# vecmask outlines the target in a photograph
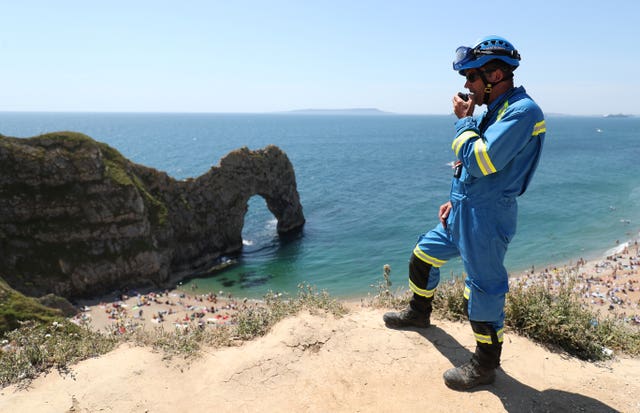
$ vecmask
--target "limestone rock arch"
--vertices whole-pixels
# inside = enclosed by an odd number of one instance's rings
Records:
[[[294,169],[286,154],[274,145],[254,151],[244,147],[230,153],[206,173],[197,178],[178,181],[155,169],[132,163],[114,149],[85,135],[72,132],[58,132],[27,139],[0,136],[0,275],[13,287],[29,295],[57,294],[68,297],[88,296],[140,284],[167,286],[206,269],[222,255],[238,252],[242,249],[242,228],[248,200],[255,195],[261,196],[277,220],[278,234],[286,234],[301,230],[305,221],[297,189]]]

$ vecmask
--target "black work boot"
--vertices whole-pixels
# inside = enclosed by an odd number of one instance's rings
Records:
[[[455,390],[467,390],[480,385],[493,383],[495,379],[495,369],[481,367],[476,360],[472,358],[470,361],[458,367],[447,370],[443,375],[444,381],[447,386]]]
[[[388,312],[383,315],[383,319],[386,325],[393,328],[415,327],[426,328],[430,326],[430,317],[427,313],[423,313],[415,310],[410,306],[399,312]]]

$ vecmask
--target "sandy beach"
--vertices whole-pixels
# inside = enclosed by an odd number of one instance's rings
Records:
[[[165,359],[162,354],[147,348],[123,345],[106,355],[79,363],[66,375],[54,371],[38,378],[26,389],[10,386],[0,390],[0,411],[5,412],[244,412],[412,412],[421,410],[436,412],[640,412],[640,359],[618,355],[604,363],[588,363],[547,349],[513,333],[506,333],[502,365],[495,384],[462,393],[447,389],[442,380],[442,372],[467,360],[475,346],[468,324],[434,319],[432,328],[399,331],[386,328],[380,319],[386,309],[375,309],[349,301],[350,313],[341,318],[304,312],[281,322],[266,336],[236,347],[207,349],[195,360]],[[210,326],[230,322],[233,313],[247,302],[221,294],[198,295],[175,290],[111,298],[87,307],[78,317],[97,329],[115,332],[139,324],[177,328],[190,322]],[[576,294],[595,309],[624,319],[631,325],[638,324],[640,292],[640,259],[637,243],[619,245],[600,259],[535,270],[519,275],[521,282],[545,282],[552,288],[560,283],[559,277],[570,269],[577,277]]]
[[[149,330],[159,326],[168,329],[185,327],[191,325],[212,326],[230,323],[237,309],[254,302],[245,299],[239,300],[222,292],[203,294],[190,293],[179,289],[171,290],[137,292],[133,291],[117,296],[104,297],[98,304],[82,300],[79,304],[83,311],[71,320],[79,324],[88,324],[95,330],[123,333],[133,328],[143,327]]]
[[[256,303],[256,300],[239,299],[222,291],[214,293],[200,294],[182,289],[173,290],[132,292],[119,296],[115,295],[102,298],[98,303],[94,301],[80,301],[79,306],[85,310],[73,319],[79,324],[88,324],[99,331],[112,330],[123,332],[136,326],[151,328],[162,326],[166,328],[181,327],[194,324],[203,325],[217,325],[231,322],[233,314],[240,308]],[[575,287],[576,293],[584,302],[603,315],[608,313],[635,325],[640,325],[640,245],[635,241],[621,244],[611,249],[600,258],[588,261],[579,258],[576,262],[513,275],[511,280],[532,283],[546,282],[551,289],[561,284],[560,275],[574,274],[578,281]]]

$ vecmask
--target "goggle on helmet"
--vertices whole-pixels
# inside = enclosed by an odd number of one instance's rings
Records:
[[[513,67],[514,69],[518,67],[521,59],[520,55],[513,45],[505,39],[498,36],[488,36],[478,41],[473,48],[461,46],[456,49],[456,56],[453,62],[453,69],[462,74],[469,69],[482,67],[491,60],[498,59],[503,61]]]

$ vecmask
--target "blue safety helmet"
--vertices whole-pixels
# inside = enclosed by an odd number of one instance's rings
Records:
[[[498,59],[503,61],[511,66],[515,69],[519,66],[519,62],[521,58],[519,53],[511,43],[502,37],[493,35],[482,38],[478,41],[475,46],[471,48],[463,46],[458,47],[456,51],[456,55],[452,68],[464,76],[464,72],[469,69],[482,67],[491,60]]]

